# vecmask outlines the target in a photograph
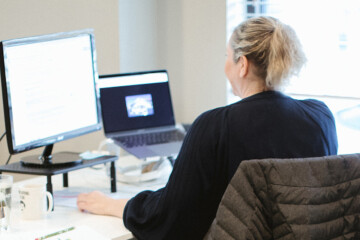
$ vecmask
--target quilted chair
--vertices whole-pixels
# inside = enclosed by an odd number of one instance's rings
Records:
[[[243,161],[240,165],[224,194],[220,204],[215,218],[205,238],[209,240],[214,239],[279,239],[283,240],[292,239],[360,239],[360,154],[351,154],[320,157],[291,159],[271,159]]]

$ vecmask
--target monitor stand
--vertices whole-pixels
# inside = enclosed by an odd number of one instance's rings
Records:
[[[60,165],[50,165],[53,167],[46,167],[48,168],[40,167],[29,167],[19,162],[11,163],[7,165],[0,166],[0,174],[7,172],[21,174],[38,175],[47,177],[47,181],[46,188],[50,193],[53,193],[52,176],[60,174],[64,175],[63,176],[63,186],[68,188],[69,184],[68,173],[72,171],[79,170],[84,168],[91,167],[97,165],[110,163],[110,186],[111,192],[116,192],[116,171],[115,162],[119,157],[111,155],[109,156],[102,156],[98,158],[81,161],[81,163],[68,166],[68,165],[64,166]]]
[[[61,152],[53,154],[52,155],[53,144],[46,146],[41,156],[29,156],[23,157],[20,161],[23,165],[31,167],[49,168],[50,167],[69,166],[78,164],[82,162],[82,160],[78,153],[68,152]]]

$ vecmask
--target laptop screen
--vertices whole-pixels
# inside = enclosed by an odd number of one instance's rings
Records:
[[[168,75],[166,70],[132,73],[105,75],[99,76],[100,98],[104,129],[105,133],[113,133],[122,131],[126,131],[171,125],[175,125],[175,122],[172,105],[168,80]]]

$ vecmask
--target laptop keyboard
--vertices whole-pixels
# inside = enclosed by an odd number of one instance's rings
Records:
[[[129,136],[116,137],[113,139],[119,142],[129,148],[134,147],[147,145],[151,145],[165,143],[177,141],[182,141],[184,137],[184,133],[178,130],[170,130],[170,131],[151,133],[141,134]]]

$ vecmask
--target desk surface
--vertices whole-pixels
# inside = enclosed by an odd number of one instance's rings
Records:
[[[79,192],[89,192],[95,190],[101,191],[115,198],[131,198],[139,192],[147,189],[154,190],[163,187],[166,183],[169,172],[168,170],[162,177],[155,181],[138,184],[130,184],[118,183],[118,191],[115,193],[110,193],[109,184],[109,178],[106,167],[98,169],[87,168],[75,171],[69,173],[69,187],[65,189],[62,185],[62,180],[61,175],[57,175],[53,178],[55,209],[45,219],[39,220],[22,220],[20,216],[20,207],[18,203],[19,198],[18,193],[18,187],[23,184],[28,183],[46,183],[46,177],[37,177],[27,180],[15,183],[13,187],[13,205],[11,215],[11,226],[9,231],[0,235],[0,240],[9,240],[34,239],[48,233],[55,232],[73,226],[84,226],[89,227],[108,239],[119,240],[132,238],[132,234],[124,227],[122,219],[109,216],[103,216],[80,212],[76,207],[76,198]]]

